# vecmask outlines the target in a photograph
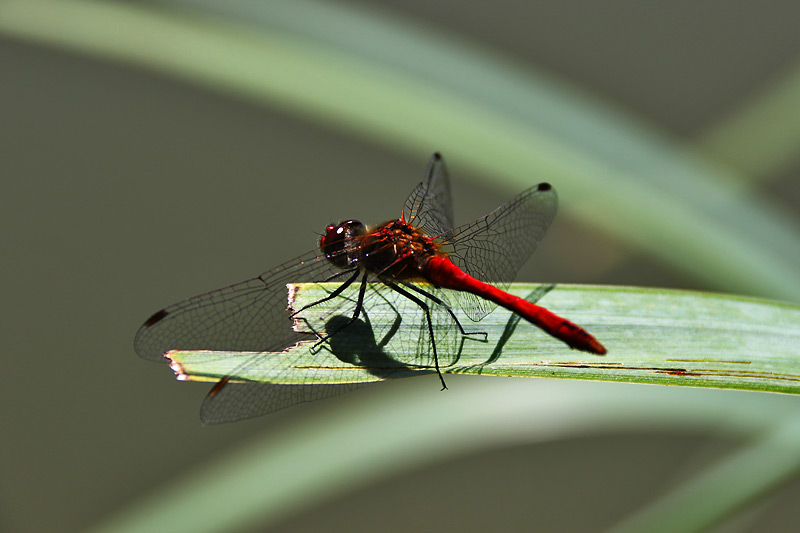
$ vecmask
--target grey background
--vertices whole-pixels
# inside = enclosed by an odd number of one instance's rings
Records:
[[[220,427],[202,428],[196,414],[207,386],[175,383],[169,370],[141,361],[132,350],[132,336],[149,313],[186,297],[249,277],[315,246],[319,230],[345,217],[377,222],[394,217],[424,168],[428,154],[410,157],[272,109],[268,110],[146,71],[0,37],[0,190],[3,372],[0,459],[0,529],[8,531],[76,531],[88,527],[185,470],[232,450],[252,435],[275,431],[314,410],[335,409],[336,402],[301,407],[266,418]],[[579,86],[689,143],[794,65],[800,52],[799,8],[795,2],[422,2],[392,1],[389,8],[450,30]],[[656,481],[674,464],[700,450],[730,445],[704,435],[610,435],[495,451],[491,455],[461,458],[414,471],[341,497],[301,517],[287,519],[280,531],[305,531],[324,526],[367,530],[377,521],[390,530],[497,527],[500,517],[510,529],[521,520],[551,529],[597,528],[614,522],[623,508],[660,488]],[[667,286],[700,289],[704,287],[567,218],[560,216],[536,256],[518,276],[522,280]],[[502,203],[504,196],[467,178],[458,161],[451,161],[457,222],[467,221]],[[757,192],[796,217],[800,196],[797,160]],[[793,509],[800,488],[795,482],[773,500],[765,526],[778,530],[798,517]],[[563,479],[555,465],[574,461],[578,478]],[[482,506],[498,493],[505,494],[504,507]],[[394,513],[398,502],[415,509],[415,513]]]

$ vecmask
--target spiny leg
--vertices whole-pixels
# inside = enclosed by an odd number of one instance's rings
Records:
[[[432,326],[432,322],[429,305],[409,292],[391,282],[385,282],[390,288],[409,299],[422,308],[425,313],[433,351],[435,367],[437,373],[443,386],[442,390],[448,389],[447,387],[440,369],[434,334]]]

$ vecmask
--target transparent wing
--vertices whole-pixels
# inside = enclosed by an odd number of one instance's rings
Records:
[[[425,234],[433,236],[451,230],[453,226],[453,211],[449,177],[443,158],[440,154],[434,153],[431,158],[422,181],[417,185],[406,200],[403,210],[403,219],[411,225],[423,230]]]
[[[281,385],[269,383],[229,383],[216,393],[207,395],[201,406],[200,416],[203,423],[210,424],[227,423],[260,416],[301,403],[320,400],[336,396],[373,384],[369,382],[361,383],[327,384],[323,385],[311,383],[300,385]]]
[[[289,315],[286,284],[303,281],[314,282],[324,280],[341,272],[320,251],[312,251],[249,280],[197,296],[165,308],[151,316],[140,328],[135,336],[134,347],[139,356],[149,360],[164,361],[163,353],[171,350],[279,351],[310,336],[294,332]]]
[[[293,361],[279,351],[302,340],[315,339],[313,335],[297,332],[293,329],[289,311],[287,284],[301,282],[344,281],[348,278],[318,251],[312,251],[249,280],[185,300],[155,313],[140,328],[135,337],[134,348],[142,358],[157,361],[166,361],[162,354],[169,350],[210,350],[263,352],[255,355],[241,365],[257,364],[259,359],[265,357],[287,357],[285,364],[288,368]],[[208,423],[228,422],[264,414],[302,402],[315,400],[343,393],[368,384],[362,383],[335,385],[314,385],[313,371],[309,371],[306,385],[279,385],[268,383],[229,383],[206,397],[201,409],[201,418]]]
[[[346,330],[329,338],[320,353],[331,352],[341,361],[362,367],[381,379],[414,376],[433,372],[432,340],[428,330],[425,315],[417,305],[383,285],[369,285],[359,320],[347,326]],[[206,397],[201,408],[201,419],[206,423],[229,422],[262,415],[297,404],[331,397],[367,386],[370,382],[335,384],[321,383],[318,374],[320,368],[308,364],[307,360],[299,361],[291,354],[262,353],[256,355],[239,367],[260,364],[263,357],[284,357],[280,364],[292,372],[294,379],[301,375],[303,384],[287,385],[268,383],[227,383],[223,388],[216,388]],[[316,308],[314,318],[304,317],[305,324],[319,334],[332,334],[352,318],[358,286],[352,286],[339,297]],[[435,329],[435,342],[439,349],[440,363],[444,366],[454,364],[458,356],[457,343],[460,338],[457,329],[442,306],[433,306],[430,311]],[[373,313],[392,313],[396,318],[395,324],[387,324],[385,319],[376,320],[374,326],[370,318]]]
[[[557,211],[557,196],[555,190],[548,183],[542,183],[520,193],[486,216],[439,235],[438,240],[443,243],[451,260],[464,271],[476,278],[505,290],[514,279],[519,269],[539,245]],[[465,292],[456,292],[459,305],[472,320],[479,320],[495,309],[496,304]]]

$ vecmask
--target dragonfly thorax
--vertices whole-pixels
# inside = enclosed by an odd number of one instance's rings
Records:
[[[381,277],[402,280],[412,280],[423,279],[425,266],[428,260],[435,255],[440,255],[439,245],[434,239],[427,236],[420,230],[401,220],[393,220],[372,228],[359,238],[360,242],[358,261],[363,268]]]

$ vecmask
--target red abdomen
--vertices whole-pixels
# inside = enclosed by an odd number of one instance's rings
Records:
[[[489,300],[519,315],[552,336],[561,340],[572,348],[600,355],[607,353],[605,347],[583,328],[543,308],[514,295],[508,293],[475,278],[466,273],[444,256],[435,256],[428,260],[424,269],[424,277],[437,286],[448,289],[468,292]]]

